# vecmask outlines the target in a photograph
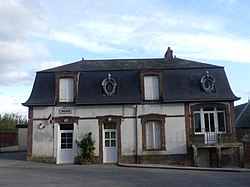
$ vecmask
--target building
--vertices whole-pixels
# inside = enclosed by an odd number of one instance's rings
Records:
[[[169,48],[163,58],[147,59],[84,60],[62,66],[37,72],[32,92],[28,100],[23,105],[29,107],[28,144],[28,160],[43,161],[58,163],[73,163],[79,152],[74,140],[79,140],[90,131],[95,141],[95,163],[153,163],[202,166],[223,167],[224,163],[228,163],[228,158],[237,158],[238,162],[233,164],[242,165],[242,145],[235,140],[235,135],[232,130],[235,126],[234,115],[234,101],[238,99],[232,92],[223,67],[173,57],[173,51]]]
[[[244,159],[245,167],[250,167],[250,101],[249,101],[246,103],[242,104],[235,107],[236,128],[237,136],[238,140],[243,143],[244,147]]]

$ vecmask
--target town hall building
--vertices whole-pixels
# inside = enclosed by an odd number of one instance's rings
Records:
[[[174,57],[172,51],[169,47],[163,58],[139,59],[89,60],[84,60],[37,72],[31,95],[23,105],[29,107],[28,138],[28,151],[27,160],[49,162],[60,164],[77,162],[79,151],[75,140],[79,141],[90,132],[95,143],[95,150],[93,163],[139,163],[216,167],[236,166],[243,167],[243,148],[241,143],[237,142],[234,131],[235,126],[234,111],[234,101],[239,99],[232,92],[223,67]]]

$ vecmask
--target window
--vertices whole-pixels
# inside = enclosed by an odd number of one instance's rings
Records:
[[[160,149],[161,149],[161,141],[162,143],[161,136],[161,127],[160,122],[156,121],[150,121],[146,122],[146,146],[147,150]]]
[[[69,133],[61,133],[61,149],[72,149],[73,147],[73,133],[71,132],[67,132]]]
[[[226,131],[226,125],[225,110],[222,108],[212,107],[202,108],[202,107],[199,109],[194,111],[193,120],[194,118],[194,129],[195,133],[199,133],[212,132],[222,133]]]
[[[72,149],[73,147],[73,131],[74,127],[73,124],[60,124],[61,136],[61,149]]]
[[[74,98],[74,82],[73,78],[61,78],[59,84],[59,102],[73,102]]]
[[[145,151],[161,151],[165,150],[165,119],[166,115],[154,114],[146,114],[148,115],[144,115],[140,116],[141,120],[142,128],[142,150]]]
[[[147,100],[159,100],[159,81],[158,76],[144,76],[144,99]]]

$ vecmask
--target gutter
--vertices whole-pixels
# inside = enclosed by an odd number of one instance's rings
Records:
[[[138,121],[137,123],[138,117],[138,113],[137,115],[138,109],[138,105],[136,105],[135,108],[135,127],[136,125],[135,130],[135,136],[136,134],[135,138],[136,136],[135,141],[135,148],[136,146],[135,154],[136,152],[135,158],[136,164],[139,164],[139,160],[138,147]]]

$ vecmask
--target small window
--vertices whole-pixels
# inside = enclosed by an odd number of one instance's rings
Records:
[[[159,100],[159,81],[158,76],[145,76],[144,79],[144,99],[147,100]]]
[[[223,112],[218,112],[217,116],[218,114],[218,123],[219,131],[222,132],[226,131],[225,124],[225,113]]]
[[[73,134],[72,132],[68,132],[66,133],[61,133],[61,149],[72,149],[73,147]]]
[[[147,150],[161,149],[161,141],[162,143],[161,136],[161,127],[160,122],[156,121],[150,121],[146,123],[146,144]]]
[[[201,132],[201,120],[200,113],[194,113],[194,120],[195,132]]]
[[[61,78],[59,84],[59,102],[73,102],[74,98],[74,82],[73,78]]]

